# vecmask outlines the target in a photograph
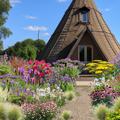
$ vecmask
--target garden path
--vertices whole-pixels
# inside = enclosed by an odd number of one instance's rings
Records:
[[[73,100],[67,103],[62,109],[64,110],[68,110],[72,112],[72,119],[70,120],[96,120],[96,118],[94,116],[93,109],[92,111],[91,101],[89,96],[90,92],[90,87],[77,87],[77,91],[80,95],[78,96]]]

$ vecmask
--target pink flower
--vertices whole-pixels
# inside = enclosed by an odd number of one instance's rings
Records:
[[[30,59],[28,62],[29,65],[32,65],[33,63],[32,59],[31,61]]]

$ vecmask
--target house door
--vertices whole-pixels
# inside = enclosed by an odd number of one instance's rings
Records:
[[[79,53],[78,57],[79,55],[79,60],[84,63],[86,64],[87,63],[92,61],[93,59],[93,50],[92,46],[86,46],[82,45],[84,46],[79,46],[79,52],[77,53]]]

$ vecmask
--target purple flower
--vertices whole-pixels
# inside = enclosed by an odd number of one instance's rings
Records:
[[[62,79],[64,82],[71,82],[71,78],[70,77],[66,75],[67,76],[63,76]]]
[[[30,74],[34,71],[31,69],[29,69],[28,72]]]
[[[13,84],[16,82],[13,80],[11,80],[10,83]]]
[[[18,71],[22,74],[23,74],[25,70],[23,69],[25,68],[22,67],[18,68]]]

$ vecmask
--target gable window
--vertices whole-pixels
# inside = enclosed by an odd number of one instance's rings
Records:
[[[93,59],[93,50],[92,46],[79,46],[79,50],[78,48],[79,52],[78,51],[79,55],[77,56],[79,56],[79,60],[82,62],[87,63],[92,61]]]
[[[80,18],[81,22],[86,23],[90,22],[89,21],[89,12],[90,10],[88,8],[84,7],[80,9],[81,16],[80,14],[81,17]]]
[[[89,22],[88,17],[88,13],[86,12],[82,13],[81,14],[81,22],[86,23],[88,23]]]

